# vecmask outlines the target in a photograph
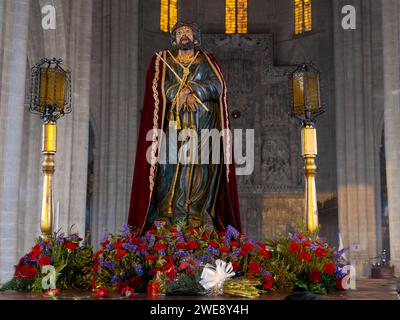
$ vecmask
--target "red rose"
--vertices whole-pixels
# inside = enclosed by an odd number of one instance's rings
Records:
[[[268,250],[264,249],[260,249],[258,253],[265,259],[269,259],[270,257],[270,252]]]
[[[235,262],[232,263],[233,270],[236,271],[241,270],[241,266],[240,263],[239,263],[235,261]]]
[[[326,256],[326,251],[320,248],[317,248],[314,253],[315,255],[319,257],[323,257]]]
[[[202,239],[203,241],[207,241],[208,239],[208,235],[209,234],[205,233],[202,235]]]
[[[331,262],[327,263],[325,263],[324,267],[323,265],[323,269],[326,274],[333,275],[335,272],[335,264]]]
[[[167,246],[164,244],[155,244],[153,247],[153,249],[157,251],[166,250]]]
[[[51,264],[51,257],[47,256],[44,256],[40,258],[39,261],[39,265],[42,266],[46,266]]]
[[[175,233],[177,233],[179,231],[175,228],[170,228],[170,232]]]
[[[65,246],[68,250],[73,251],[77,249],[77,244],[72,242],[67,242],[65,245]]]
[[[120,250],[124,247],[122,247],[124,243],[122,240],[120,240],[115,244],[115,248],[116,250]]]
[[[156,256],[152,255],[147,255],[145,259],[149,261],[154,261],[158,258]]]
[[[230,251],[229,248],[228,248],[225,246],[221,246],[218,250],[222,253],[226,253]]]
[[[250,251],[254,249],[254,245],[248,242],[244,244],[242,248],[242,249],[246,251]]]
[[[321,282],[322,278],[322,274],[319,270],[313,269],[309,274],[309,280],[313,283],[317,283]]]
[[[37,275],[37,271],[36,267],[29,265],[25,265],[21,267],[19,271],[21,275],[29,280],[33,280],[35,279]]]
[[[119,250],[115,255],[115,259],[119,261],[120,260],[125,256],[126,256],[128,252],[125,250]]]
[[[214,249],[218,249],[219,245],[216,241],[212,240],[213,241],[208,242],[208,246],[210,246],[214,248]]]
[[[249,263],[249,272],[256,274],[259,274],[261,269],[261,268],[258,262],[254,262],[254,261]]]
[[[297,237],[300,241],[302,238],[304,238],[304,235],[302,234],[298,234]]]
[[[147,251],[148,249],[147,245],[142,243],[140,245],[139,243],[138,250],[141,251],[142,250]]]
[[[249,256],[248,255],[248,251],[246,250],[241,249],[240,254],[238,255],[245,257]]]
[[[138,245],[140,243],[140,239],[138,238],[130,238],[130,240],[134,245]]]
[[[293,253],[295,253],[299,252],[301,247],[299,243],[298,242],[292,241],[289,246],[289,251]]]
[[[109,292],[107,288],[103,287],[104,288],[100,288],[97,292],[97,298],[108,298],[109,296]]]
[[[191,240],[187,242],[187,248],[190,250],[195,250],[199,248],[199,245],[197,241]]]
[[[231,247],[235,247],[233,248],[238,247],[240,246],[240,243],[236,241],[231,241],[230,243]]]
[[[263,288],[266,290],[271,289],[274,283],[274,279],[273,278],[269,276],[265,276],[264,278],[263,276]]]
[[[311,253],[309,253],[305,251],[304,251],[300,253],[299,258],[301,260],[309,262],[313,259],[312,258],[310,254]]]
[[[127,297],[131,297],[134,293],[134,289],[129,287],[129,286],[125,287],[121,290],[121,296]]]

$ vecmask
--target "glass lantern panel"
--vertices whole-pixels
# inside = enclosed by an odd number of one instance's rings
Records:
[[[293,88],[293,104],[294,112],[299,115],[304,113],[304,78],[303,73],[294,73],[292,82]]]
[[[65,101],[65,74],[60,72],[60,70],[50,69],[46,68],[42,68],[40,74],[41,78],[40,79],[40,107],[44,109],[47,106],[51,106],[56,104],[56,112],[62,112],[64,107]]]

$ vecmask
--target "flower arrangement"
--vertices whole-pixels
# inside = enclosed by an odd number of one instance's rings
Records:
[[[51,238],[44,240],[40,238],[36,240],[35,244],[28,253],[21,258],[16,266],[14,277],[0,289],[2,291],[8,290],[25,291],[29,291],[35,293],[42,293],[45,289],[42,282],[54,282],[54,287],[45,292],[46,295],[57,295],[59,290],[72,289],[89,289],[91,285],[90,279],[91,275],[92,253],[91,247],[80,245],[82,240],[77,234],[71,232],[72,226],[67,235],[55,233]],[[54,275],[50,274],[53,269]]]
[[[269,239],[268,244],[272,249],[270,270],[274,275],[276,282],[276,288],[279,290],[287,290],[298,289],[323,294],[341,288],[339,284],[345,274],[342,274],[341,269],[346,263],[343,258],[345,249],[337,252],[325,242],[321,242],[318,236],[318,231],[314,233],[310,233],[304,225],[300,224],[299,230],[289,233],[289,235],[282,235],[275,241]]]
[[[1,290],[19,290],[43,293],[43,281],[47,273],[46,266],[53,266],[56,273],[56,290],[50,291],[50,296],[60,290],[75,288],[86,290],[93,289],[98,298],[107,298],[113,295],[124,297],[133,297],[135,292],[146,293],[151,296],[162,294],[175,295],[191,295],[217,293],[254,298],[267,291],[300,289],[318,293],[324,293],[341,288],[339,284],[344,275],[340,271],[345,263],[342,256],[345,251],[337,252],[326,243],[320,241],[317,234],[310,234],[304,226],[288,234],[282,234],[277,240],[257,241],[250,239],[229,225],[224,232],[217,232],[206,227],[188,228],[183,222],[173,226],[167,226],[160,222],[155,222],[156,228],[141,234],[125,225],[118,234],[107,234],[100,245],[100,249],[93,253],[92,248],[81,244],[82,239],[76,234],[69,232],[68,236],[55,234],[52,238],[46,241],[38,239],[28,254],[23,256],[16,267],[15,276]],[[203,285],[210,282],[213,275],[218,286]]]

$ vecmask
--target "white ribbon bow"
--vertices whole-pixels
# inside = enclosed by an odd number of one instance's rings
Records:
[[[216,262],[216,266],[210,265],[211,264],[206,264],[201,275],[201,279],[200,284],[207,290],[208,290],[219,284],[224,282],[227,279],[234,276],[236,272],[233,272],[233,267],[231,262],[227,263],[224,261],[218,259]]]

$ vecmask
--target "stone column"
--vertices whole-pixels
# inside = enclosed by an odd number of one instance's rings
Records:
[[[22,150],[22,141],[24,110],[26,63],[27,59],[27,41],[29,17],[29,0],[5,0],[1,6],[0,12],[2,16],[1,22],[4,36],[1,40],[0,47],[0,55],[4,57],[1,65],[2,75],[0,84],[1,88],[0,129],[0,174],[1,178],[0,185],[0,283],[8,280],[13,274],[13,267],[17,261],[17,245],[18,239],[17,226],[19,207],[20,162]]]
[[[398,32],[400,25],[399,17],[400,13],[400,3],[396,0],[384,0],[382,3],[382,20],[383,28],[382,32],[383,44],[384,103],[385,143],[387,180],[388,200],[390,243],[390,249],[391,263],[396,266],[396,274],[400,275],[400,169],[400,51],[399,47],[400,43],[400,36]]]
[[[123,0],[116,2],[108,0],[94,0],[93,28],[94,42],[92,66],[91,107],[91,116],[90,120],[94,135],[94,183],[92,217],[91,221],[92,243],[96,246],[106,231],[117,232],[127,221],[137,135],[137,121],[141,102],[137,102],[138,38],[138,1]]]
[[[376,115],[380,108],[372,101],[377,89],[374,85],[374,67],[377,57],[373,56],[374,37],[372,37],[372,29],[374,22],[376,1],[366,0],[335,0],[334,5],[334,41],[336,112],[336,122],[338,190],[339,229],[345,247],[349,248],[348,257],[352,265],[356,267],[358,276],[368,276],[370,267],[377,254],[377,241],[376,216],[379,211],[377,186],[378,182],[375,173],[380,164],[376,158],[376,146],[374,134],[376,130]],[[343,17],[341,13],[342,7],[349,4],[356,8],[357,18],[357,25],[355,30],[343,30],[341,23]]]

